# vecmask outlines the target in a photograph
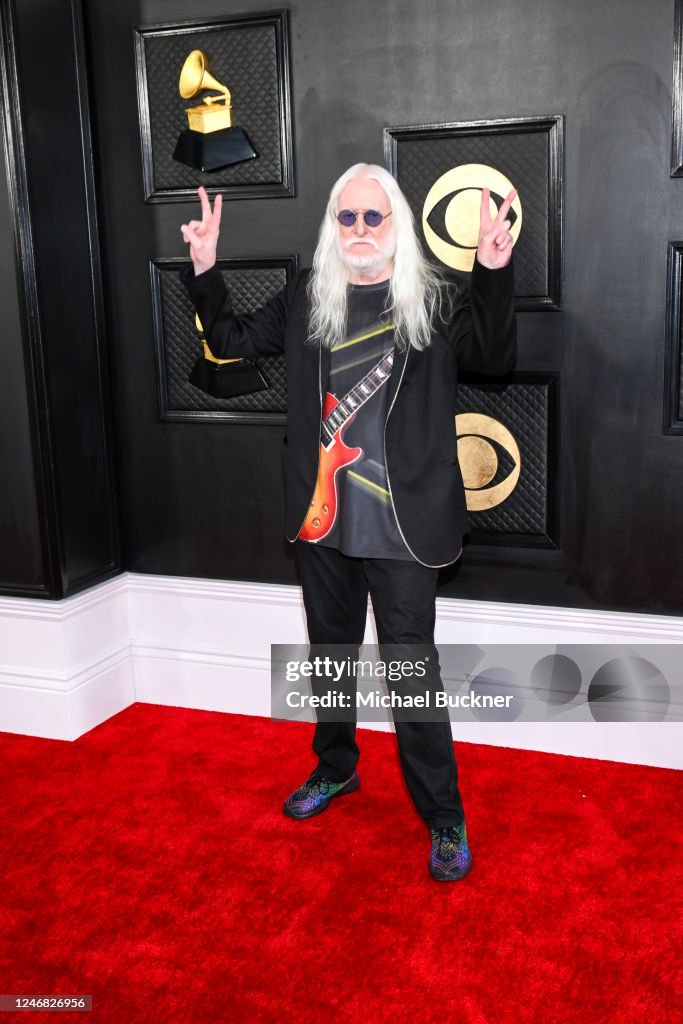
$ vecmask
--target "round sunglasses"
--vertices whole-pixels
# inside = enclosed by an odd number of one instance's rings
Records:
[[[374,228],[379,227],[383,220],[391,215],[392,211],[390,211],[385,215],[376,210],[371,209],[363,212],[363,217],[365,224],[369,227]],[[354,225],[361,211],[355,211],[348,209],[343,209],[336,216],[337,220],[345,227],[350,227]]]

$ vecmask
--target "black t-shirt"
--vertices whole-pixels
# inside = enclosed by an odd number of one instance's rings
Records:
[[[384,429],[389,406],[389,390],[387,385],[391,368],[384,360],[393,354],[394,328],[387,310],[389,282],[374,285],[350,285],[346,339],[332,350],[327,391],[341,401],[353,390],[346,406],[356,408],[351,418],[341,428],[341,438],[346,447],[362,449],[358,458],[337,470],[337,515],[332,530],[317,543],[335,548],[351,557],[413,559],[399,533],[387,481],[384,450]]]

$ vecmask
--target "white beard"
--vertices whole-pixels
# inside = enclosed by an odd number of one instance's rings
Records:
[[[371,238],[364,242],[369,251],[365,253],[349,253],[347,246],[355,245],[356,239],[351,239],[343,244],[338,237],[337,243],[338,253],[343,264],[349,269],[366,271],[371,275],[380,273],[391,263],[395,250],[395,243],[392,236],[382,249]]]

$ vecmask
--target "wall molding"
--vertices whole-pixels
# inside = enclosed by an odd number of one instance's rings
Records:
[[[505,627],[535,631],[551,632],[555,637],[558,631],[575,634],[574,642],[617,642],[627,637],[632,642],[656,642],[683,643],[683,618],[634,613],[588,610],[548,606],[486,602],[443,598],[437,600],[437,618],[438,622],[474,623],[495,628]],[[498,637],[488,642],[505,642]],[[536,639],[523,642],[538,642]]]
[[[270,714],[270,643],[306,643],[306,631],[300,589],[293,586],[125,573],[74,597],[52,602],[22,598],[0,598],[0,730],[71,741],[136,701],[266,717]],[[437,603],[437,639],[438,643],[496,644],[683,644],[683,618],[438,598]],[[680,723],[516,723],[455,723],[454,737],[467,741],[669,767],[683,767]],[[379,721],[367,727],[384,730],[390,726]],[[365,640],[374,643],[370,620]]]

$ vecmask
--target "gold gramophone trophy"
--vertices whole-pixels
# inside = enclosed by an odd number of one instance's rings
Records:
[[[201,50],[193,50],[186,59],[180,73],[179,90],[182,99],[191,99],[207,89],[219,92],[219,96],[205,96],[201,104],[187,109],[189,128],[180,133],[172,158],[200,171],[212,171],[258,157],[243,129],[232,126],[230,90],[211,75],[208,69],[208,58]]]
[[[267,389],[269,385],[258,366],[250,360],[242,358],[225,360],[214,357],[202,336],[203,354],[196,362],[188,380],[191,384],[216,398],[226,399]],[[201,337],[204,331],[198,315],[194,319]]]

